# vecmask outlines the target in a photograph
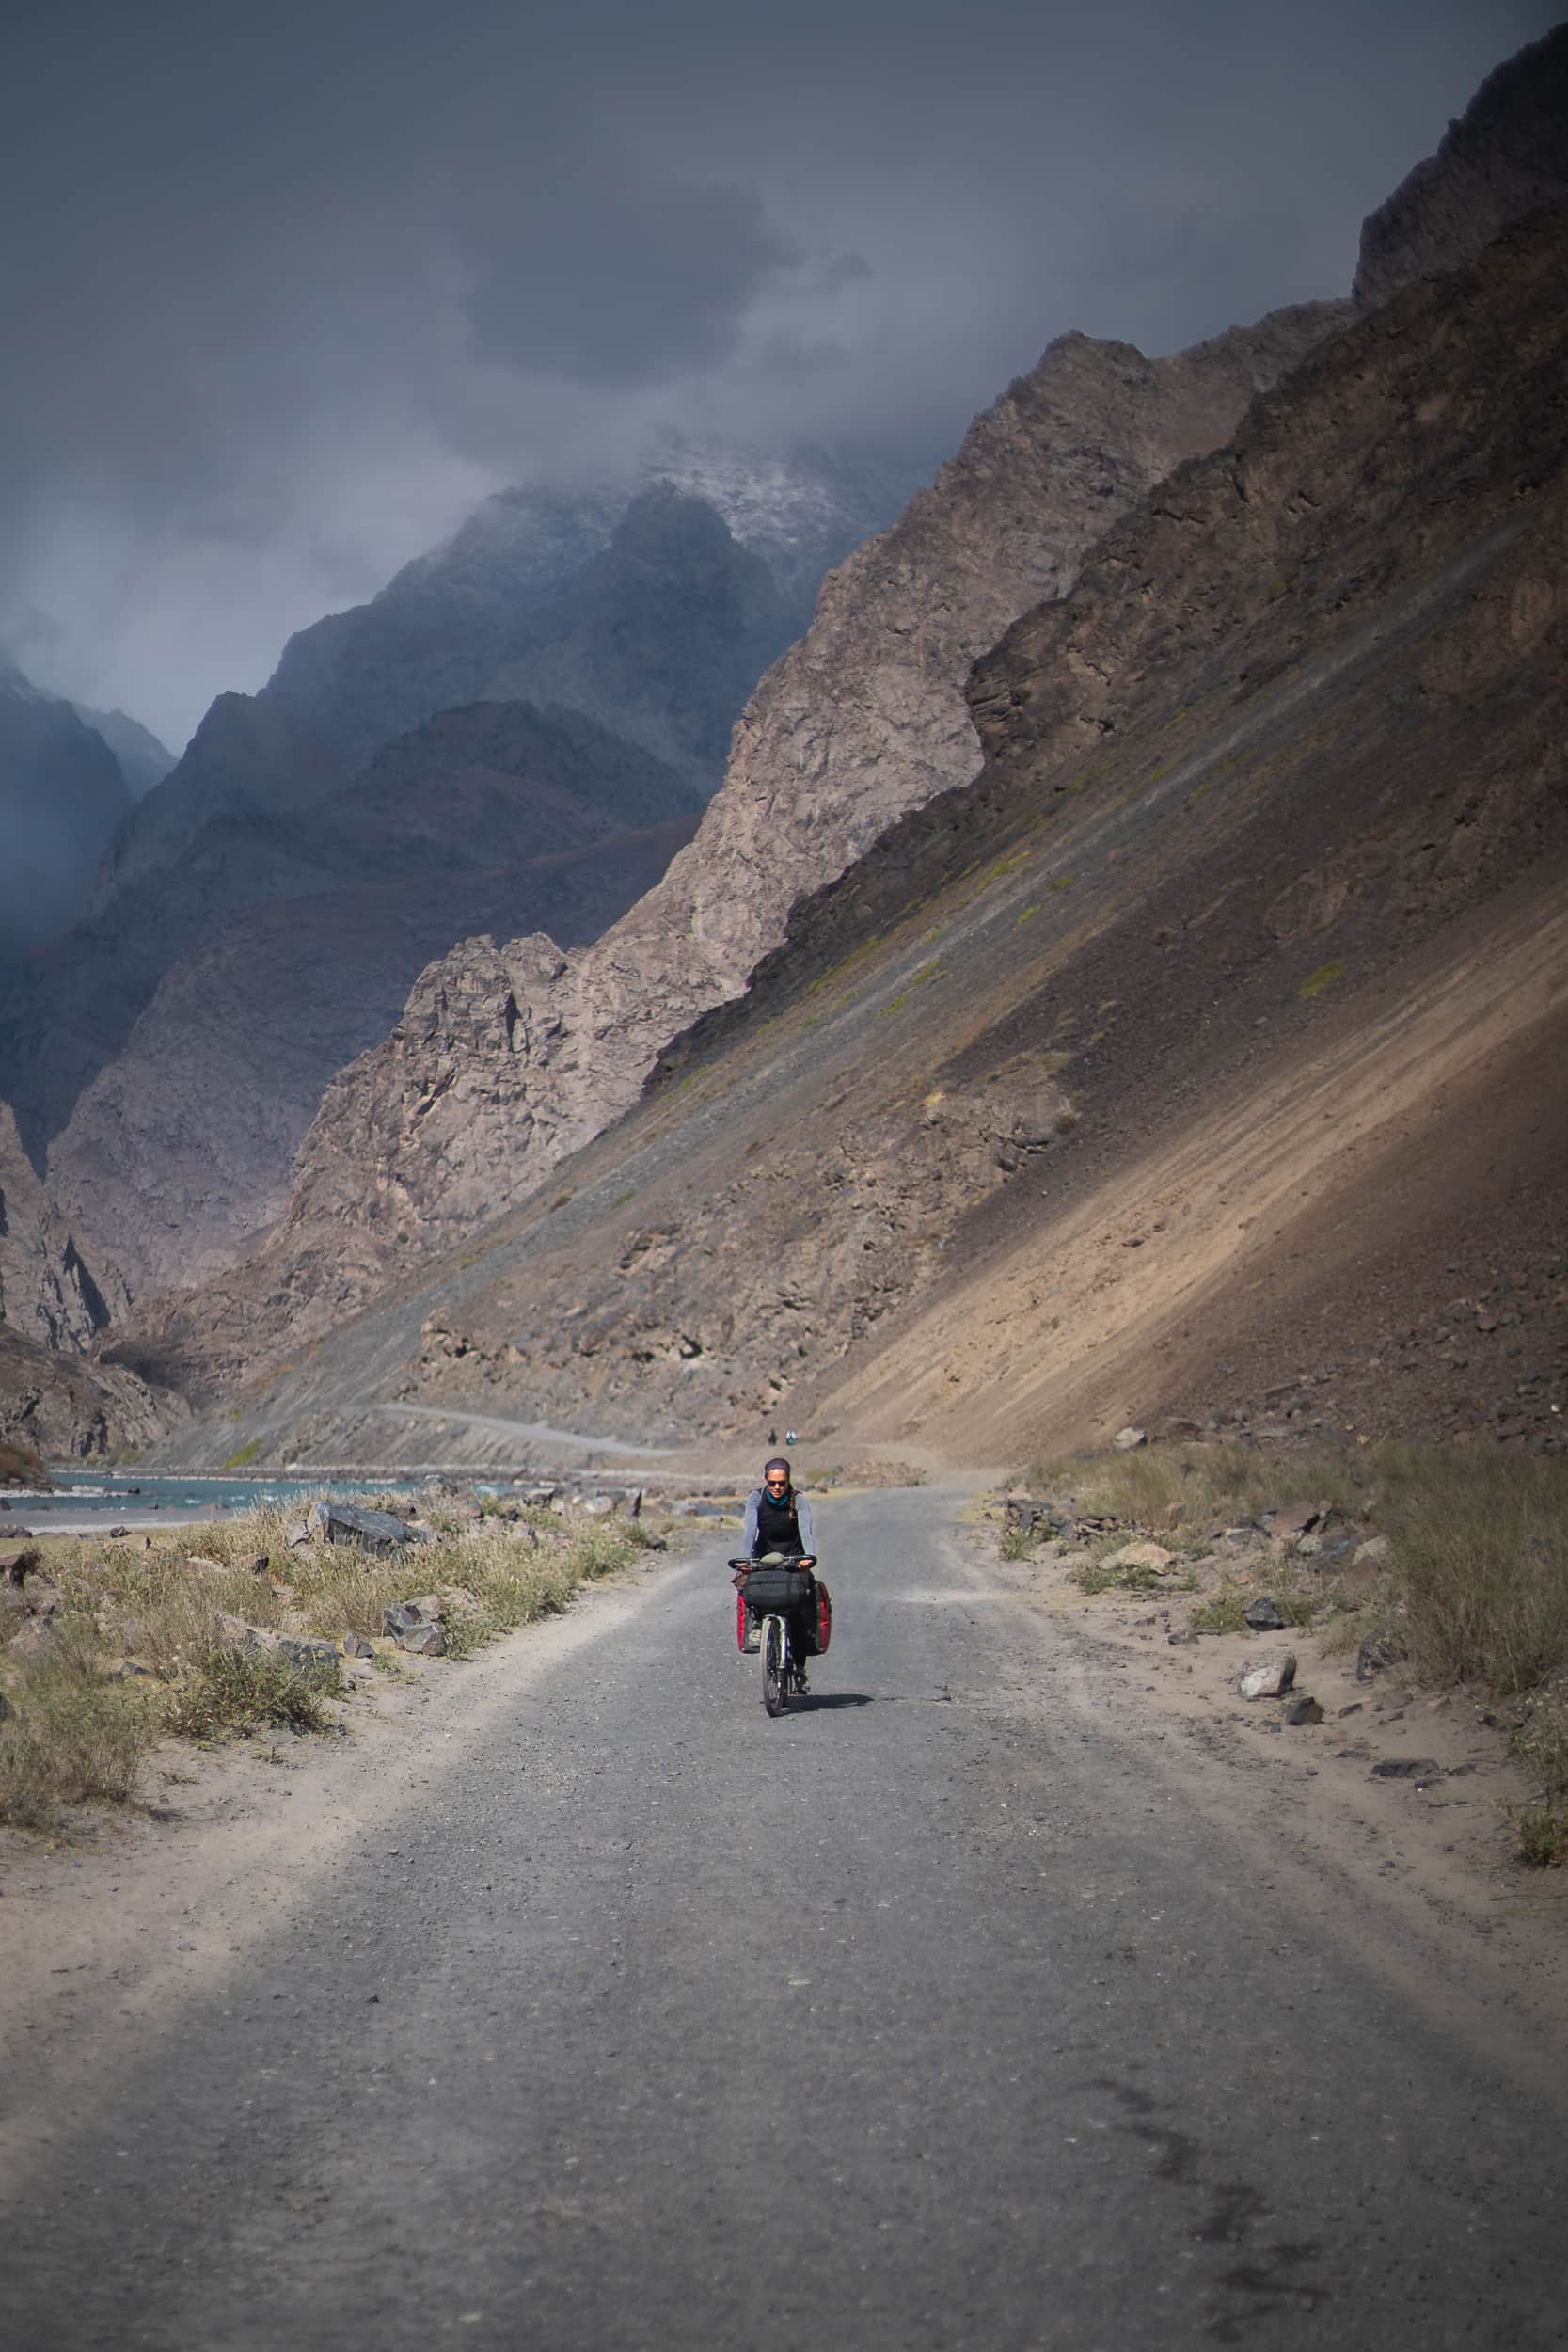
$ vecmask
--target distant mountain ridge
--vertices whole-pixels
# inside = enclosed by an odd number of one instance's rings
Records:
[[[592,633],[595,579],[621,533],[636,543],[622,552],[660,564],[665,587],[678,579],[684,551],[710,569],[722,554],[712,531],[701,536],[694,505],[719,520],[736,551],[730,559],[758,635],[759,660],[739,699],[772,657],[806,627],[823,573],[893,516],[918,483],[911,469],[864,455],[805,451],[789,455],[665,436],[633,475],[568,490],[528,486],[492,496],[446,543],[411,562],[369,603],[323,620],[292,638],[261,695],[351,760],[365,758],[376,743],[456,703],[540,693],[538,676],[520,677],[518,668],[561,656],[584,631],[563,628],[556,609],[564,592]],[[723,746],[703,749],[700,765],[711,789],[722,769]],[[723,737],[739,707],[731,691],[719,697],[717,723]],[[675,526],[663,550],[650,523],[663,515]],[[618,726],[669,757],[671,742]],[[589,714],[605,720],[604,697],[590,687]],[[625,628],[624,612],[609,615],[610,628]],[[550,700],[574,699],[551,688]]]
[[[175,861],[148,868],[135,888],[108,895],[99,914],[35,958],[0,1005],[12,1090],[24,1138],[63,1211],[109,1251],[134,1287],[218,1263],[277,1214],[293,1154],[329,1076],[389,1027],[423,964],[472,931],[551,922],[577,943],[591,938],[649,885],[695,827],[699,796],[660,762],[574,712],[491,703],[447,713],[387,746],[360,775],[304,808],[260,796],[204,825]],[[279,721],[241,705],[241,747],[277,740]]]

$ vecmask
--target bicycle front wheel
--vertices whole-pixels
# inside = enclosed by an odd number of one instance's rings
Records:
[[[784,1712],[787,1702],[788,1661],[784,1624],[778,1616],[769,1616],[766,1621],[762,1648],[764,1705],[769,1717],[776,1717]]]

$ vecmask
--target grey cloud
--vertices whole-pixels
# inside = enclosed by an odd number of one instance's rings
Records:
[[[1197,0],[1179,10],[1153,0],[797,0],[787,12],[734,0],[581,0],[570,10],[500,0],[14,0],[0,91],[0,637],[25,635],[49,686],[182,736],[216,690],[259,684],[290,629],[367,593],[496,485],[621,461],[659,427],[896,442],[936,458],[1003,384],[1069,325],[1168,349],[1274,304],[1347,287],[1359,218],[1435,139],[1491,64],[1554,19],[1537,0]]]
[[[458,235],[465,257],[478,260],[477,277],[464,303],[479,359],[592,382],[647,384],[689,369],[721,364],[734,353],[746,314],[760,295],[803,259],[799,247],[768,219],[757,190],[741,185],[691,183],[660,170],[634,152],[603,148],[532,158],[523,185],[490,184],[467,194]]]

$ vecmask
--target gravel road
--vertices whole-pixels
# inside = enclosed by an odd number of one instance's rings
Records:
[[[538,1672],[491,1661],[500,1702],[420,1731],[423,1786],[349,1788],[330,1857],[300,1853],[301,1894],[287,1917],[154,2015],[131,2004],[100,2056],[89,2106],[63,2096],[53,2136],[12,2161],[0,2233],[0,2340],[35,2352],[108,2345],[170,2352],[426,2352],[426,2347],[824,2347],[1102,2352],[1258,2339],[1276,2347],[1559,2346],[1565,2341],[1561,2236],[1568,2198],[1563,2059],[1514,2020],[1483,2038],[1458,2008],[1414,1994],[1322,1901],[1259,1874],[1256,1848],[1191,1805],[1153,1745],[1073,1697],[1059,1631],[994,1591],[949,1535],[941,1496],[908,1492],[819,1502],[818,1533],[839,1614],[809,1703],[770,1724],[753,1662],[737,1659],[719,1538]]]

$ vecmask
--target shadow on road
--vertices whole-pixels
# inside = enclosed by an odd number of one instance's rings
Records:
[[[877,1703],[871,1694],[857,1692],[834,1692],[819,1694],[809,1693],[803,1698],[791,1699],[789,1711],[802,1713],[863,1707]]]

